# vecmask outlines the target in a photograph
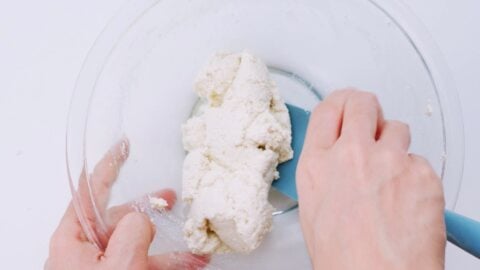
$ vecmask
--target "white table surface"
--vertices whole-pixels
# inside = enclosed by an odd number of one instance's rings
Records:
[[[41,269],[48,252],[48,242],[70,198],[65,167],[64,148],[64,134],[68,106],[74,83],[83,60],[97,35],[123,2],[111,0],[96,1],[92,0],[74,1],[57,0],[29,1],[13,1],[1,0],[0,5],[0,201],[0,269]],[[465,160],[464,179],[456,210],[460,213],[480,220],[480,174],[478,170],[480,151],[480,109],[478,105],[480,98],[480,1],[474,0],[455,1],[439,0],[404,0],[424,23],[440,47],[451,70],[458,89],[463,111],[465,130]],[[480,269],[480,261],[449,245],[447,249],[446,269]]]

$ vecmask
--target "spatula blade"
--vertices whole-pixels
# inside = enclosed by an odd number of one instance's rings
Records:
[[[287,104],[291,121],[292,129],[292,142],[291,144],[294,151],[294,154],[292,159],[281,164],[278,167],[280,178],[274,181],[272,185],[275,189],[293,200],[298,201],[295,177],[297,165],[301,154],[309,120],[310,112],[293,105]]]

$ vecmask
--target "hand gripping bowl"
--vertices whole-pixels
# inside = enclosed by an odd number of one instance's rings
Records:
[[[215,51],[240,51],[246,49],[266,62],[286,102],[310,110],[324,96],[335,89],[350,86],[368,90],[377,94],[384,108],[386,118],[398,119],[409,123],[412,134],[411,151],[425,156],[440,176],[444,186],[447,208],[454,208],[461,180],[463,164],[463,129],[457,96],[439,52],[424,29],[404,6],[395,1],[377,0],[308,0],[290,1],[258,0],[254,1],[176,0],[138,0],[127,3],[111,20],[91,49],[79,75],[71,104],[67,129],[66,150],[69,180],[78,217],[88,238],[100,248],[105,248],[110,222],[100,205],[91,175],[95,166],[109,148],[125,136],[130,141],[130,154],[111,190],[108,207],[136,200],[131,206],[148,213],[158,227],[151,253],[186,250],[181,234],[184,207],[180,199],[169,214],[154,211],[141,199],[143,195],[169,186],[181,195],[181,168],[185,154],[182,147],[180,125],[189,117],[197,99],[191,87],[197,71]],[[306,269],[310,267],[298,220],[298,212],[294,210],[274,217],[274,227],[258,250],[249,255],[218,255],[213,257],[211,269]],[[78,189],[79,179],[84,179],[85,191]]]

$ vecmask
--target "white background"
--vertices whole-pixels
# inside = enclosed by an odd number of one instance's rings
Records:
[[[14,1],[0,0],[0,216],[0,269],[41,269],[48,252],[48,242],[70,198],[65,167],[64,150],[64,135],[68,105],[76,77],[88,50],[110,17],[119,9],[123,1],[106,0],[98,1],[91,0],[75,1],[56,0],[28,1]],[[479,169],[480,143],[479,105],[480,97],[480,1],[414,0],[404,0],[424,23],[440,47],[451,70],[459,92],[464,117],[466,145],[464,179],[457,208],[460,213],[480,220],[480,173]],[[480,269],[480,261],[449,245],[447,252],[447,269]]]

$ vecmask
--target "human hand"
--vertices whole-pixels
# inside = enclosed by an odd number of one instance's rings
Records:
[[[420,157],[408,153],[410,134],[408,126],[400,122],[384,120],[380,106],[375,96],[369,93],[352,90],[336,91],[317,106],[311,116],[306,139],[297,172],[297,183],[301,224],[308,251],[315,269],[428,269],[443,269],[446,237],[443,214],[444,210],[444,200],[441,182],[427,161]]]
[[[46,270],[104,269],[129,270],[159,269],[163,270],[190,269],[202,269],[208,262],[208,257],[194,255],[190,253],[174,253],[152,256],[148,256],[148,250],[155,233],[155,228],[146,215],[135,211],[132,202],[106,209],[111,186],[118,176],[119,169],[128,156],[128,143],[125,139],[113,147],[97,165],[89,181],[83,173],[79,182],[78,196],[87,196],[88,192],[92,192],[96,201],[96,207],[100,210],[100,214],[108,221],[107,225],[96,223],[94,207],[87,203],[83,205],[83,210],[87,217],[87,221],[98,233],[99,241],[105,248],[97,246],[90,242],[84,232],[75,212],[73,202],[71,202],[59,226],[51,238],[49,257],[45,265]],[[165,199],[168,204],[167,211],[175,203],[176,195],[172,190],[163,190],[150,195]],[[82,203],[89,202],[89,200],[82,200]]]

